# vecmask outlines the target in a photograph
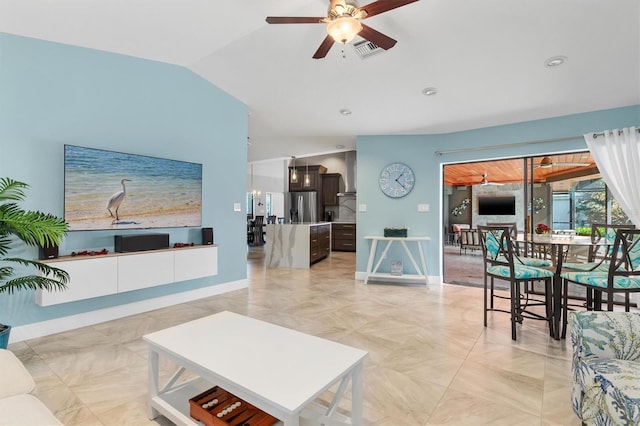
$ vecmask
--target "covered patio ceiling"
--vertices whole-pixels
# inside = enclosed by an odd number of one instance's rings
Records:
[[[598,178],[599,172],[589,151],[584,152],[570,153],[533,157],[533,177],[535,183],[553,183],[554,191],[565,190],[573,183],[580,180]],[[481,184],[483,180],[483,175],[486,175],[486,180],[491,183],[519,183],[523,182],[525,158],[514,158],[512,159],[475,162],[444,165],[444,184],[452,186],[468,186]],[[526,165],[530,165],[531,158],[526,158]]]

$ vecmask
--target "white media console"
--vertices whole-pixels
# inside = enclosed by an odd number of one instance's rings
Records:
[[[70,280],[66,290],[58,292],[36,291],[36,303],[42,307],[120,293],[183,281],[217,275],[218,264],[217,257],[218,245],[205,245],[179,248],[127,253],[115,253],[107,255],[64,257],[43,262],[69,272]]]

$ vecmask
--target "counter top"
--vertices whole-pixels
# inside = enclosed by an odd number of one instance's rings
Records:
[[[268,225],[287,226],[292,226],[290,225],[299,226],[310,226],[327,225],[332,223],[330,222],[326,222],[322,221],[324,222],[300,222],[294,223],[274,224],[270,224]]]

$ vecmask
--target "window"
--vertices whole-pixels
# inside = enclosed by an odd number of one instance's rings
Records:
[[[253,195],[251,192],[247,192],[246,195],[246,209],[247,215],[252,215],[254,214],[253,209]]]
[[[581,181],[572,185],[568,192],[553,192],[553,219],[554,229],[590,228],[592,223],[602,223],[623,224],[628,222],[628,218],[608,189],[602,178]]]
[[[266,203],[265,201],[266,207],[266,214],[269,216],[273,215],[273,211],[272,206],[273,206],[272,201],[272,194],[268,192],[266,194]]]

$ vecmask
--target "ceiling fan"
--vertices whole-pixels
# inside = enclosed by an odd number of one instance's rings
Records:
[[[357,35],[380,47],[385,50],[392,48],[397,41],[361,23],[362,20],[388,11],[414,2],[419,0],[378,0],[360,8],[355,0],[330,0],[330,6],[326,17],[267,17],[265,22],[272,24],[327,23],[327,35],[313,56],[314,59],[320,59],[325,57],[335,42],[347,44]]]
[[[486,173],[482,175],[482,179],[480,183],[480,185],[484,186],[488,185],[492,185],[499,186],[504,185],[501,183],[488,181],[488,174]]]
[[[556,166],[561,167],[559,166],[578,167],[586,167],[591,165],[590,163],[576,162],[553,162],[550,157],[543,157],[540,163],[533,168],[550,168]]]

